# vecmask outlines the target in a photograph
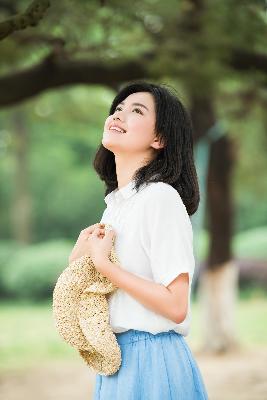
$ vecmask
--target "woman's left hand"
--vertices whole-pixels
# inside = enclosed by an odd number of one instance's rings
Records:
[[[94,264],[96,269],[102,273],[101,264],[105,264],[102,261],[108,260],[111,251],[113,240],[115,236],[115,230],[105,230],[100,228],[96,228],[89,236],[87,240],[88,240],[88,244],[90,249],[90,256]]]

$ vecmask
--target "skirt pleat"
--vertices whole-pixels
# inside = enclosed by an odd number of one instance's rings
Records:
[[[167,332],[161,332],[154,335],[148,332],[131,329],[125,332],[115,334],[121,349],[122,361],[120,368],[115,374],[106,376],[104,375],[96,374],[95,386],[93,400],[207,400],[208,396],[201,373],[192,353],[183,335],[171,330]]]

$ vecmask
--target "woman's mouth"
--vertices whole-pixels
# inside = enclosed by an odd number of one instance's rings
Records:
[[[126,133],[123,129],[116,127],[111,127],[110,126],[109,131],[111,131],[115,133],[122,134]]]

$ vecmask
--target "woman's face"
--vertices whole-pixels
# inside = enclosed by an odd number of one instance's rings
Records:
[[[117,106],[112,115],[108,116],[105,122],[102,143],[104,147],[110,150],[115,154],[147,153],[159,148],[159,141],[156,137],[154,131],[156,119],[156,114],[153,96],[148,92],[138,92],[130,95],[119,104]],[[123,133],[111,129],[113,124],[124,130]]]

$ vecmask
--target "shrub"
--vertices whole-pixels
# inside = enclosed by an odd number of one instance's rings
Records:
[[[8,256],[5,258],[2,269],[1,282],[5,292],[10,296],[22,299],[40,300],[51,296],[57,279],[60,274],[67,265],[69,255],[73,246],[73,244],[65,240],[55,240],[47,242],[19,247],[15,251],[7,252]]]

